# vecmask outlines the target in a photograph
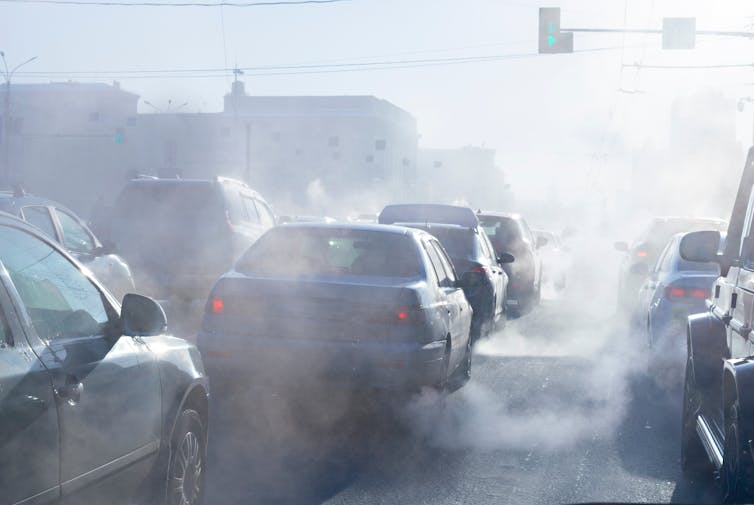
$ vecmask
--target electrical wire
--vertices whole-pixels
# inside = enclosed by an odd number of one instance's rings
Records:
[[[175,3],[163,2],[136,2],[114,1],[110,2],[98,1],[70,0],[0,0],[0,2],[22,4],[47,4],[60,5],[83,6],[152,7],[258,7],[281,6],[291,6],[315,4],[330,4],[355,1],[353,0],[307,0],[273,1],[243,2],[223,1],[213,3],[203,2],[179,2]]]

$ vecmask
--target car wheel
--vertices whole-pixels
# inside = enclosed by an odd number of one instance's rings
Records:
[[[723,464],[720,470],[720,480],[722,487],[724,503],[738,503],[751,500],[750,487],[751,465],[748,461],[751,456],[745,447],[739,420],[739,404],[736,400],[726,411],[725,424],[725,438]]]
[[[681,426],[681,466],[684,473],[690,476],[698,476],[708,469],[709,464],[706,453],[696,432],[696,418],[701,406],[700,396],[696,389],[692,363],[690,357],[687,361],[685,374]]]
[[[203,501],[205,488],[206,460],[206,440],[205,431],[199,415],[196,411],[188,409],[182,412],[177,422],[171,448],[171,452],[168,479],[167,505],[201,505]]]

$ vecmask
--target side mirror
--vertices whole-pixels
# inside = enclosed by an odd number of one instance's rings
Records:
[[[636,263],[631,266],[629,270],[631,274],[645,276],[649,274],[649,269],[646,263]]]
[[[679,250],[681,257],[685,260],[695,262],[713,262],[718,260],[718,250],[720,247],[720,241],[721,237],[719,231],[700,231],[688,233],[681,239]]]
[[[460,288],[468,288],[478,286],[482,284],[484,280],[484,274],[480,272],[468,271],[463,273],[457,281],[456,286]]]
[[[502,265],[503,264],[513,263],[515,260],[514,256],[511,254],[503,251],[497,259],[498,264]]]
[[[163,334],[167,327],[167,321],[165,313],[160,305],[151,298],[141,295],[129,293],[124,296],[121,309],[121,326],[122,334],[128,336],[151,336]]]
[[[538,249],[546,246],[549,242],[547,238],[543,236],[538,236],[536,239],[536,248]]]
[[[624,252],[624,253],[629,251],[629,248],[627,242],[621,241],[614,243],[614,248],[615,250],[620,252]]]

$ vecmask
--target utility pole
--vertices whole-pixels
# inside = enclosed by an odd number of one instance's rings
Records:
[[[0,51],[0,58],[3,64],[2,74],[5,81],[5,90],[4,111],[3,116],[4,122],[2,135],[3,147],[3,157],[4,159],[2,171],[0,171],[0,181],[6,185],[11,183],[12,173],[10,165],[10,136],[12,127],[12,123],[10,115],[10,93],[11,81],[14,74],[18,69],[37,58],[36,56],[32,57],[9,70],[5,57],[4,51]]]

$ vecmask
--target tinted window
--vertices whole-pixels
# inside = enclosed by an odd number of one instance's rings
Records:
[[[263,202],[259,200],[255,199],[255,206],[260,219],[261,224],[266,227],[271,227],[275,225],[275,220],[273,215],[268,206]]]
[[[452,287],[456,280],[455,272],[454,271],[451,260],[448,257],[442,246],[438,242],[434,241],[430,241],[431,246],[435,249],[437,256],[441,262],[445,273],[446,281],[444,285],[448,287]]]
[[[383,232],[345,229],[274,228],[258,240],[237,263],[236,269],[242,273],[262,275],[289,276],[360,276],[409,278],[418,276],[422,273],[415,241],[409,236]]]
[[[66,248],[72,252],[79,253],[90,254],[93,250],[95,246],[92,236],[89,233],[75,218],[66,212],[56,208],[57,215],[60,223],[63,236],[63,242]]]
[[[444,265],[436,248],[432,244],[430,241],[425,244],[425,249],[429,257],[433,268],[436,274],[439,286],[444,287],[448,285],[449,281],[449,277]]]
[[[0,227],[0,260],[7,269],[37,333],[42,338],[48,340],[59,338],[102,335],[110,319],[101,293],[81,272],[77,267],[61,254],[42,241],[23,231],[8,227]]]
[[[496,251],[504,251],[520,242],[523,238],[521,229],[518,224],[514,219],[504,218],[489,217],[479,216],[481,226],[490,239]]]
[[[47,207],[39,206],[30,206],[22,209],[24,219],[41,230],[43,232],[53,239],[57,239],[54,225],[51,216]]]
[[[242,200],[245,210],[246,210],[247,220],[252,223],[260,223],[260,217],[253,199],[247,196],[242,196]]]
[[[462,259],[474,259],[477,253],[475,246],[476,241],[474,235],[474,231],[464,228],[422,226],[412,225],[410,226],[423,229],[438,239],[447,253],[451,258]]]
[[[218,221],[225,219],[225,210],[212,183],[208,182],[162,183],[138,183],[127,186],[116,202],[114,214],[119,219],[134,223],[139,222],[148,223],[150,229],[157,230],[167,227],[174,227],[179,224],[188,233],[196,234],[196,225],[217,225]]]
[[[486,233],[483,232],[479,234],[479,238],[481,249],[485,258],[486,258],[490,265],[497,266],[497,261],[494,249],[487,236]]]

